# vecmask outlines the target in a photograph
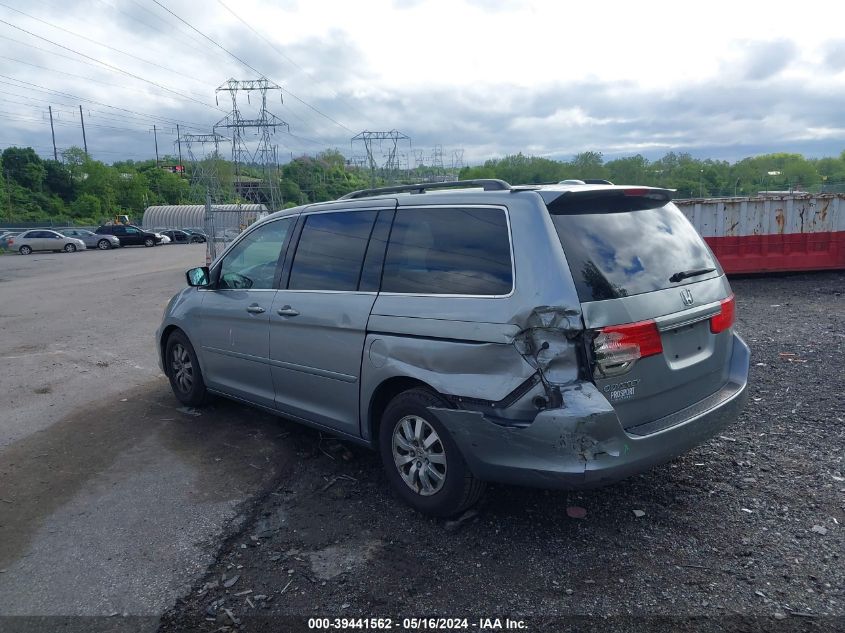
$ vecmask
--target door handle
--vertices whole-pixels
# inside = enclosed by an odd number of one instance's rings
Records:
[[[265,312],[265,309],[263,307],[256,305],[251,305],[246,308],[246,312],[253,314],[260,314]]]
[[[289,316],[291,317],[299,315],[299,311],[296,310],[287,305],[276,311],[279,316]]]

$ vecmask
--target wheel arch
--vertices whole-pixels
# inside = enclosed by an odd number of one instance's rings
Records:
[[[373,392],[370,398],[365,423],[370,443],[374,446],[378,445],[379,432],[382,416],[390,401],[397,395],[405,391],[415,388],[425,388],[440,396],[439,392],[430,385],[421,380],[407,376],[394,376],[381,382]]]

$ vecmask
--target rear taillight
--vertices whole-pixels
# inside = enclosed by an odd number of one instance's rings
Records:
[[[732,293],[728,298],[720,302],[720,312],[710,318],[710,329],[712,333],[719,333],[730,328],[734,324],[735,316],[735,297]]]
[[[628,371],[636,360],[654,355],[661,354],[663,350],[661,338],[656,323],[652,320],[620,325],[608,326],[600,329],[593,342],[593,346],[597,370],[603,376],[609,376],[618,375]]]

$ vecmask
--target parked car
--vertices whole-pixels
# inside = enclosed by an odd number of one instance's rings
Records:
[[[35,251],[48,251],[73,253],[79,250],[85,250],[85,243],[80,239],[65,236],[55,231],[42,229],[37,229],[24,232],[9,240],[9,247],[16,250],[23,255],[28,255]]]
[[[119,239],[121,246],[142,245],[148,247],[152,247],[163,242],[162,235],[152,232],[146,231],[136,226],[130,225],[112,224],[99,226],[95,232],[99,235],[113,235]]]
[[[708,439],[737,417],[746,397],[750,349],[734,331],[735,300],[727,279],[706,244],[671,200],[671,190],[585,183],[514,187],[498,179],[382,188],[351,194],[339,200],[277,212],[251,226],[210,265],[187,271],[188,285],[169,302],[156,337],[159,361],[179,401],[199,407],[211,393],[233,398],[379,450],[390,485],[418,511],[443,516],[455,515],[479,499],[486,482],[562,488],[592,487],[619,480],[669,460]]]
[[[241,233],[241,231],[237,229],[222,229],[224,230],[219,230],[214,233],[214,242],[230,242],[235,240]]]
[[[9,250],[9,240],[19,234],[18,232],[3,232],[0,236],[0,249]]]
[[[185,231],[177,229],[169,229],[162,231],[162,234],[169,238],[172,243],[179,244],[198,243],[207,241],[203,236],[193,235]]]
[[[72,237],[82,240],[87,248],[92,249],[107,250],[112,248],[116,248],[120,246],[120,241],[115,235],[109,235],[97,234],[86,229],[64,229],[59,232],[67,237]]]
[[[205,232],[198,229],[189,228],[185,229],[180,229],[187,233],[191,236],[191,242],[196,243],[203,243],[207,242],[207,236]]]

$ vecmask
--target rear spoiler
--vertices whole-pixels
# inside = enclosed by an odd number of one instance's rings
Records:
[[[579,189],[564,191],[545,190],[538,193],[543,197],[550,213],[555,215],[568,214],[601,213],[608,213],[644,210],[662,207],[672,200],[674,190],[649,187],[635,187],[613,186],[584,190]]]

